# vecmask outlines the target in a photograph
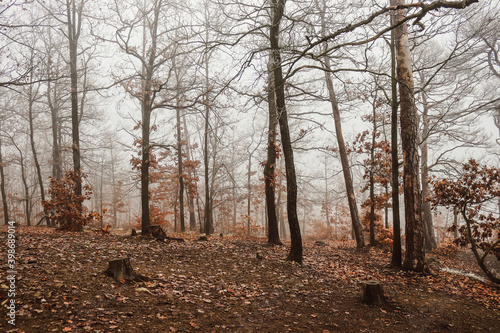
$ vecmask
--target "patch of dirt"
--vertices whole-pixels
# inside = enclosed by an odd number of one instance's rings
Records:
[[[5,291],[7,270],[6,227],[0,229],[1,254],[0,301],[0,327],[3,331],[18,332],[293,332],[451,332],[496,331],[500,325],[500,291],[495,285],[465,276],[443,272],[438,269],[445,266],[458,269],[474,268],[448,255],[432,255],[431,275],[412,274],[386,268],[391,256],[377,249],[355,250],[352,244],[329,243],[325,246],[318,246],[313,242],[304,244],[304,266],[284,262],[289,247],[269,247],[261,240],[212,237],[207,241],[197,241],[195,236],[181,235],[188,241],[166,243],[136,236],[63,233],[50,228],[17,228],[16,326],[8,325],[5,304],[9,300]],[[135,271],[150,278],[148,282],[119,282],[103,274],[110,260],[128,256]],[[383,307],[362,305],[360,280],[381,280],[388,301]]]

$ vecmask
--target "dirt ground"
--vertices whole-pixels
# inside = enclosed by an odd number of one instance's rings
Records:
[[[304,243],[304,266],[284,262],[288,246],[268,247],[264,240],[214,236],[207,241],[197,241],[197,235],[185,236],[186,242],[160,242],[138,236],[63,233],[47,227],[17,227],[16,326],[9,325],[6,310],[8,299],[6,228],[0,227],[0,258],[0,330],[7,332],[439,332],[498,332],[500,325],[500,290],[489,282],[441,270],[445,268],[478,272],[467,250],[453,251],[444,250],[428,255],[432,275],[417,275],[387,268],[391,254],[375,248],[357,251],[352,243]],[[109,260],[127,256],[137,272],[150,278],[148,282],[120,282],[103,274]],[[387,301],[384,306],[362,305],[360,281],[375,280],[382,282]]]

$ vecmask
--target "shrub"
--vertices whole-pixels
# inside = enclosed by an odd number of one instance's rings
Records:
[[[60,179],[51,178],[49,191],[50,199],[42,202],[42,205],[45,209],[47,213],[47,218],[53,221],[58,225],[60,230],[75,231],[83,231],[83,226],[94,221],[101,223],[102,219],[102,215],[94,211],[90,211],[83,204],[84,201],[90,199],[92,194],[92,188],[89,184],[82,185],[82,195],[76,195],[77,184],[82,182],[86,175],[70,170]]]

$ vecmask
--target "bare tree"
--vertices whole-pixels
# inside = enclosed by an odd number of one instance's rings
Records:
[[[141,134],[139,141],[141,149],[140,179],[141,189],[141,226],[143,234],[147,234],[150,223],[149,202],[149,171],[151,163],[151,151],[155,144],[150,140],[151,130],[151,115],[154,110],[169,106],[176,107],[168,103],[168,99],[163,99],[159,96],[159,92],[165,89],[170,76],[170,71],[164,71],[169,59],[167,50],[172,47],[172,42],[167,34],[168,28],[164,25],[163,14],[167,3],[162,0],[156,0],[148,3],[136,1],[124,3],[115,1],[113,10],[118,19],[115,38],[112,42],[118,45],[121,50],[131,58],[131,66],[135,72],[131,76],[124,85],[125,89],[140,103],[142,117],[140,122]],[[122,14],[124,5],[130,10],[136,13],[134,16],[128,17]],[[137,61],[139,68],[135,67],[134,61]],[[139,33],[142,37],[136,38]]]
[[[281,245],[281,240],[280,240],[276,207],[275,188],[276,190],[276,175],[275,171],[277,166],[276,163],[276,139],[277,125],[276,100],[274,88],[274,80],[273,69],[269,67],[268,88],[268,129],[267,152],[267,158],[264,170],[265,193],[266,197],[266,209],[268,225],[268,243],[272,244]]]
[[[406,253],[405,260],[403,264],[404,269],[415,271],[425,271],[425,253],[422,214],[422,204],[419,173],[418,134],[417,112],[415,102],[411,57],[411,53],[408,38],[407,24],[403,23],[395,28],[395,34],[397,61],[397,74],[399,86],[400,102],[401,109],[400,114],[402,147],[403,151],[404,177],[405,219],[406,227]],[[403,21],[405,14],[405,9],[397,9],[395,16],[395,23],[397,24]],[[404,6],[404,0],[391,0],[391,5],[395,7],[400,6]]]
[[[270,30],[270,40],[272,56],[271,68],[273,68],[277,111],[284,157],[285,157],[285,164],[287,187],[287,207],[288,221],[290,229],[291,245],[290,251],[287,260],[296,262],[302,264],[302,240],[297,212],[297,185],[295,168],[293,156],[293,151],[290,137],[286,106],[285,101],[285,81],[283,78],[281,54],[279,41],[280,33],[280,24],[284,14],[285,4],[285,0],[271,0],[271,3],[274,8],[274,13]]]
[[[361,248],[365,246],[364,237],[355,196],[349,160],[347,154],[346,145],[343,136],[340,112],[334,87],[331,73],[332,69],[329,56],[327,55],[328,45],[326,40],[323,45],[323,51],[325,55],[323,59],[323,65],[328,92],[335,124],[335,130],[341,163],[343,172],[346,191],[350,210],[352,225],[356,241],[357,247]],[[325,15],[326,11],[326,0],[321,4],[316,0],[316,5],[320,12],[321,19],[322,37],[326,35],[326,19]]]

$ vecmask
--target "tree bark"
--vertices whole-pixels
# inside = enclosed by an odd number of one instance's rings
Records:
[[[126,280],[139,281],[137,282],[144,281],[148,281],[148,278],[137,273],[133,269],[131,265],[129,257],[124,257],[109,261],[109,266],[104,273],[108,276],[113,277],[118,281],[122,279]]]
[[[385,303],[385,299],[381,282],[375,281],[361,281],[362,291],[362,303],[370,305],[382,305]]]
[[[22,151],[19,147],[14,140],[14,138],[10,137],[11,141],[13,145],[19,153],[20,159],[19,161],[21,170],[21,178],[23,186],[24,194],[24,199],[20,200],[25,202],[25,212],[26,224],[27,226],[31,226],[31,200],[29,192],[29,188],[27,180],[26,175],[24,156]]]
[[[141,171],[141,229],[143,236],[147,233],[150,223],[149,190],[149,173],[151,148],[150,145],[151,118],[153,99],[153,75],[155,68],[155,61],[157,56],[156,52],[157,48],[158,27],[160,10],[162,6],[162,0],[155,4],[154,15],[150,32],[151,36],[151,46],[149,52],[146,52],[145,47],[143,51],[145,55],[147,54],[147,61],[143,67],[143,80],[141,104],[142,118],[142,148]]]
[[[277,111],[284,157],[285,157],[285,165],[287,184],[287,210],[291,241],[291,247],[287,259],[289,261],[293,261],[302,264],[302,241],[297,212],[297,188],[295,168],[293,156],[293,150],[290,137],[285,100],[284,82],[282,71],[281,55],[279,43],[280,27],[280,23],[284,13],[285,0],[270,0],[274,9],[274,13],[270,30],[270,41],[272,56],[272,66],[274,74]]]
[[[429,110],[426,93],[422,92],[423,113],[422,114],[422,138],[420,146],[421,156],[421,172],[422,192],[423,204],[422,202],[423,212],[423,222],[426,250],[431,251],[438,247],[434,231],[433,220],[431,209],[431,203],[425,200],[429,193],[429,177],[428,154],[428,143],[427,139],[429,134],[430,128],[429,130],[428,113]]]
[[[30,145],[34,163],[37,174],[38,184],[39,182],[41,201],[44,202],[45,200],[45,193],[40,163],[39,162],[35,144],[34,126],[34,122],[33,107],[38,90],[34,91],[34,86],[35,85],[31,84],[28,89],[28,111],[29,133]],[[33,67],[34,65],[34,50],[32,50],[30,60],[30,66]],[[44,206],[43,208],[44,216],[47,216],[47,212]],[[30,75],[31,82],[33,82],[33,71]]]
[[[77,55],[78,42],[81,30],[83,3],[80,3],[77,10],[76,1],[66,0],[67,22],[70,59],[69,58],[70,66],[71,96],[71,110],[72,132],[72,146],[73,168],[77,175],[81,176],[81,158],[80,149],[79,126],[78,88],[78,80]],[[75,193],[78,197],[82,195],[82,186],[80,181],[76,183]],[[82,209],[80,202],[78,209]]]
[[[268,129],[267,152],[267,160],[264,169],[264,176],[265,188],[266,204],[268,233],[268,243],[271,244],[281,245],[282,244],[280,239],[276,209],[275,192],[275,181],[276,159],[276,139],[277,123],[276,104],[274,86],[274,77],[272,68],[269,68],[268,85]]]
[[[404,189],[405,211],[406,239],[406,251],[405,260],[403,264],[403,269],[421,272],[425,270],[425,253],[423,227],[422,212],[422,202],[420,189],[419,168],[418,139],[418,127],[417,112],[415,104],[413,85],[413,79],[411,55],[408,39],[407,24],[404,23],[395,28],[395,35],[397,58],[397,74],[399,85],[401,111],[400,116],[404,171]],[[405,11],[401,9],[396,10],[395,23],[402,21],[405,16]],[[405,5],[405,0],[391,0],[391,5],[396,6]]]
[[[399,167],[398,144],[398,107],[399,109],[396,70],[396,58],[395,35],[395,31],[391,30],[391,42],[390,46],[391,50],[391,110],[391,162],[392,166],[391,175],[392,197],[393,236],[393,248],[391,262],[391,267],[400,268],[402,265],[401,227],[399,197]],[[391,25],[394,24],[395,17],[394,13],[391,13]]]
[[[195,193],[190,192],[192,191],[190,186],[187,187],[188,202],[189,218],[190,230],[193,231],[196,229],[196,221],[195,206],[194,201]],[[188,159],[191,159],[190,144],[190,138],[187,126],[186,116],[184,112],[182,116],[183,119],[184,131],[186,143],[186,154]],[[190,169],[188,169],[188,173],[190,181],[192,181],[193,176],[196,177]]]
[[[52,140],[53,144],[52,151],[52,178],[57,180],[61,179],[62,175],[61,157],[59,139],[60,141],[59,128],[60,128],[59,121],[59,108],[57,102],[58,98],[57,93],[57,89],[54,89],[54,96],[52,96],[52,90],[51,73],[53,69],[51,67],[53,63],[51,54],[48,52],[49,59],[47,67],[48,76],[47,85],[47,100],[51,115]],[[50,33],[51,29],[48,29],[48,33],[49,41],[51,41],[51,35]]]
[[[209,95],[210,91],[209,82],[209,56],[208,51],[205,55],[205,90],[206,88],[205,97],[205,120],[204,143],[204,161],[205,183],[205,203],[204,226],[204,231],[206,235],[210,235],[214,232],[213,227],[213,220],[212,197],[210,192],[209,173],[209,152],[208,148],[209,142],[209,133],[210,125],[209,120],[210,112]],[[205,39],[208,43],[208,21],[206,24],[206,32]]]
[[[374,161],[375,150],[376,138],[377,125],[376,120],[376,109],[375,105],[376,101],[376,94],[375,96],[372,108],[373,125],[372,140],[370,150],[370,161],[369,180],[370,190],[369,188],[370,204],[370,219],[369,226],[370,246],[376,246],[375,231],[375,191],[374,170],[375,166],[373,161]]]
[[[345,142],[343,136],[340,113],[332,80],[330,70],[331,72],[330,60],[328,56],[325,56],[323,66],[325,70],[325,78],[328,91],[334,119],[335,129],[343,173],[352,223],[352,227],[356,241],[357,248],[362,248],[365,246],[365,242],[354,190],[348,157]],[[325,35],[326,23],[324,15],[325,7],[321,13],[322,17],[322,25],[323,35]],[[324,44],[324,51],[328,48],[326,41]]]
[[[181,118],[180,113],[181,109],[179,100],[181,96],[178,96],[177,109],[176,107],[177,129],[177,155],[178,163],[179,185],[179,206],[180,222],[180,226],[181,232],[185,232],[185,228],[184,205],[184,183],[183,168],[182,151],[181,122]]]

